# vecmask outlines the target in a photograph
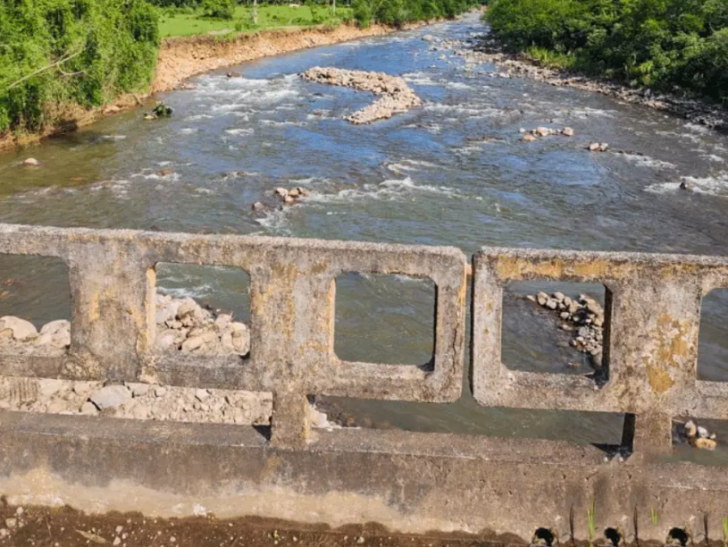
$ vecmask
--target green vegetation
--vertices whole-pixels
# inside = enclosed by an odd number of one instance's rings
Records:
[[[596,535],[596,530],[595,519],[596,515],[595,513],[596,505],[596,501],[594,497],[592,500],[591,506],[587,508],[587,520],[588,530],[589,546],[593,545]]]
[[[162,37],[173,37],[206,34],[213,32],[224,34],[229,33],[251,32],[278,27],[294,26],[335,25],[351,20],[352,9],[337,6],[335,17],[331,7],[320,5],[303,5],[297,8],[287,5],[266,5],[258,7],[258,25],[253,25],[253,8],[249,5],[236,5],[230,18],[212,17],[205,15],[205,3],[198,9],[189,8],[163,10],[160,21],[160,33]]]
[[[252,0],[240,5],[239,0],[0,0],[0,138],[10,131],[39,133],[62,119],[73,108],[88,108],[105,104],[123,93],[146,90],[152,79],[160,38],[215,33],[223,38],[235,36],[239,33],[275,27],[326,25],[332,26],[355,20],[363,27],[374,22],[398,26],[411,21],[455,16],[471,6],[474,0],[353,0],[353,5],[336,7],[335,0],[307,0],[304,5],[283,3],[260,5]]]
[[[156,10],[143,0],[3,0],[0,12],[0,134],[9,131],[39,131],[52,120],[52,113],[70,103],[85,107],[100,105],[121,93],[145,88],[151,80],[159,42]]]
[[[391,25],[399,27],[406,23],[441,18],[452,18],[479,4],[474,0],[355,0],[352,4],[354,11],[354,18],[360,26],[365,27],[373,22],[382,24]]]
[[[610,77],[632,85],[672,91],[690,90],[722,101],[728,100],[728,0],[491,0],[486,17],[496,35],[512,50],[525,52],[542,62]]]

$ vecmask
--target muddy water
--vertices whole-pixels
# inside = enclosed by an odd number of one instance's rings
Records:
[[[467,65],[450,51],[433,51],[425,36],[463,39],[485,30],[474,16],[463,20],[387,37],[316,49],[244,64],[232,70],[241,77],[227,78],[222,71],[193,79],[196,90],[172,92],[162,97],[176,112],[170,120],[142,121],[142,108],[16,155],[0,156],[0,221],[65,226],[119,227],[176,231],[270,235],[457,246],[470,254],[483,245],[537,248],[639,251],[728,255],[728,137],[666,115],[599,96],[519,79],[490,78],[493,65]],[[338,281],[336,351],[344,357],[407,363],[423,363],[431,350],[433,287],[408,277],[383,280],[365,276],[348,276]],[[346,410],[362,422],[413,429],[574,439],[583,442],[619,442],[621,423],[619,416],[481,409],[466,392],[461,401],[452,405],[346,402]],[[367,94],[305,82],[295,75],[315,65],[381,71],[404,76],[426,103],[422,107],[371,126],[353,127],[341,119],[372,100]],[[580,357],[557,344],[554,321],[528,306],[515,292],[507,296],[514,314],[506,319],[505,353],[517,360],[516,368],[583,374],[589,370],[568,370],[562,362]],[[61,286],[59,268],[23,267],[5,265],[6,277],[18,278],[0,304],[6,312],[41,318],[67,314],[67,301],[44,296],[48,286]],[[728,381],[728,296],[706,302],[706,324],[701,341],[701,377]],[[160,283],[174,291],[217,303],[234,302],[242,283],[239,276],[211,271],[185,271],[178,268],[160,272]],[[312,195],[296,207],[254,214],[249,206],[259,200],[275,205],[271,192],[277,186],[304,186]],[[575,138],[553,136],[528,145],[520,142],[519,128],[573,126]],[[591,141],[608,142],[612,149],[631,153],[588,153],[583,147]],[[44,163],[41,169],[21,169],[16,162],[30,155]],[[693,193],[677,189],[684,176],[696,186]],[[583,289],[560,286],[565,293],[575,295]],[[230,305],[244,315],[245,302]]]

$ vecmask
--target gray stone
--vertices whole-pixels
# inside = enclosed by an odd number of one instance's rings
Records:
[[[39,389],[39,393],[42,397],[47,398],[51,397],[63,389],[66,383],[62,380],[56,379],[47,379],[43,378],[38,380]]]
[[[189,338],[183,342],[181,347],[182,351],[189,352],[193,351],[200,348],[204,342],[203,338],[200,336],[194,336],[196,337]]]
[[[5,316],[0,319],[0,330],[9,329],[12,331],[13,339],[20,341],[24,341],[39,336],[36,327],[28,321],[14,316]]]
[[[142,397],[148,394],[152,387],[148,384],[144,383],[130,383],[126,385],[131,391],[133,397]]]
[[[89,402],[85,402],[81,407],[80,409],[80,413],[84,415],[95,415],[99,412],[97,408],[93,403]]]
[[[60,331],[70,331],[71,327],[70,321],[66,320],[56,320],[50,322],[46,324],[41,328],[40,333],[42,335],[48,334],[52,335],[57,333]]]
[[[131,393],[124,385],[108,385],[90,395],[90,401],[94,403],[99,410],[103,410],[107,408],[116,408],[132,397]]]
[[[190,315],[195,313],[199,307],[195,301],[191,298],[187,298],[178,306],[176,317],[181,320],[186,317]]]

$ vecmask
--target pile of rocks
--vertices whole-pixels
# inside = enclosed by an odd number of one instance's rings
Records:
[[[691,420],[684,424],[684,433],[690,446],[700,449],[709,450],[714,450],[717,445],[717,437],[715,433],[711,434],[706,428],[696,425],[694,421]]]
[[[379,100],[346,118],[350,122],[354,124],[367,124],[382,119],[389,119],[396,113],[402,113],[422,103],[420,99],[402,78],[392,76],[382,73],[332,68],[315,67],[308,70],[301,75],[304,79],[320,83],[353,88],[358,90],[371,92],[381,97]]]
[[[589,151],[594,152],[605,152],[609,149],[609,144],[607,143],[600,143],[594,142],[596,143],[591,143],[587,148]]]
[[[176,351],[223,355],[230,354],[247,355],[250,347],[250,331],[245,323],[233,321],[232,314],[204,309],[191,298],[176,299],[169,295],[157,295],[156,306],[156,348],[160,351]]]
[[[538,128],[528,131],[522,128],[520,129],[520,133],[524,134],[522,140],[525,142],[532,142],[540,138],[546,137],[552,135],[562,135],[568,137],[574,137],[574,130],[570,127],[566,127],[562,129],[555,129],[543,127],[538,127]]]
[[[301,187],[297,187],[288,189],[284,187],[278,187],[273,192],[273,196],[279,200],[285,205],[293,205],[299,202],[300,199],[311,195],[308,189]],[[254,203],[251,207],[253,211],[263,211],[266,209],[266,205],[262,202],[259,201]]]
[[[576,298],[569,297],[558,291],[550,296],[542,291],[535,295],[528,295],[527,298],[531,301],[558,314],[562,322],[560,326],[564,331],[574,333],[570,344],[577,350],[590,356],[592,364],[595,370],[600,370],[603,365],[603,339],[604,311],[601,305],[591,297],[583,294]]]
[[[145,420],[149,419],[203,423],[228,423],[262,425],[269,423],[272,410],[272,397],[271,393],[173,387],[136,383],[105,385],[101,382],[73,381],[52,379],[10,378],[0,378],[0,408],[12,410],[45,413],[97,415],[101,413],[106,416]]]
[[[50,322],[43,326],[39,332],[31,322],[14,316],[5,316],[0,319],[0,346],[6,351],[14,353],[25,353],[36,348],[48,350],[65,351],[70,345],[70,322],[66,320],[58,320]]]

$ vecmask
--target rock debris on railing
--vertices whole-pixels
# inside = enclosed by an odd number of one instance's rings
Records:
[[[31,322],[15,316],[5,316],[0,319],[0,348],[9,350],[15,353],[23,354],[38,348],[56,350],[65,350],[70,344],[70,322],[66,320],[58,320],[52,321],[43,326],[39,332]]]
[[[683,432],[688,442],[692,447],[707,450],[715,450],[717,443],[717,437],[715,433],[710,433],[705,427],[697,425],[693,420],[690,420],[685,423]]]
[[[115,418],[201,423],[224,423],[246,425],[266,425],[270,423],[272,411],[272,393],[213,389],[188,388],[140,383],[112,384],[106,385],[102,382],[8,377],[0,377],[0,409],[56,414],[102,415]],[[329,422],[326,414],[311,404],[308,408],[308,419],[311,427],[328,429],[339,428],[336,424]]]
[[[157,349],[163,351],[173,351],[192,352],[200,354],[237,354],[243,356],[249,353],[250,346],[250,331],[245,323],[233,321],[233,315],[219,310],[213,311],[206,310],[191,298],[176,299],[169,295],[157,295],[156,325],[157,329],[156,340]]]
[[[582,294],[577,298],[571,298],[558,291],[551,296],[543,292],[534,295],[528,295],[527,299],[558,314],[562,322],[560,328],[565,331],[573,333],[571,345],[580,352],[590,355],[592,364],[595,370],[601,369],[603,365],[603,337],[604,311],[601,305],[595,300],[587,295]]]
[[[401,113],[422,104],[421,100],[407,84],[404,79],[382,73],[332,68],[313,67],[301,75],[304,79],[320,83],[353,88],[362,91],[368,91],[382,97],[374,103],[358,111],[346,118],[350,122],[357,125],[362,124],[368,124],[378,120],[391,118],[395,113]]]
[[[94,415],[102,413],[106,416],[125,418],[178,421],[189,422],[251,424],[256,425],[269,423],[272,410],[272,397],[270,393],[188,388],[154,385],[142,383],[112,384],[104,386],[103,382],[72,381],[53,379],[14,378],[0,378],[0,408],[21,411],[60,414],[75,414]]]

